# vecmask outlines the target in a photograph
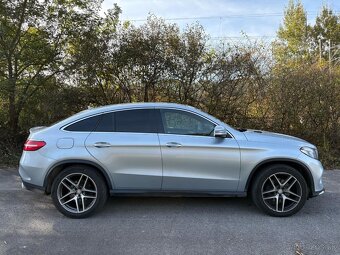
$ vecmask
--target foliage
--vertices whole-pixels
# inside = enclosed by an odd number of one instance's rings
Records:
[[[307,24],[307,15],[300,1],[295,4],[295,0],[290,0],[288,6],[285,11],[285,16],[283,21],[283,25],[280,26],[277,33],[277,39],[274,43],[273,51],[275,58],[279,61],[288,61],[301,59],[306,57],[308,53],[307,49],[308,45],[308,32],[309,28]]]
[[[336,61],[328,61],[327,41],[331,40],[334,45],[340,43],[339,33],[340,19],[328,7],[324,7],[313,26],[307,24],[307,15],[301,3],[291,0],[285,12],[283,23],[278,30],[278,36],[270,51],[268,46],[261,43],[229,44],[214,48],[208,46],[209,37],[200,24],[194,23],[183,29],[160,18],[150,15],[145,23],[139,26],[119,21],[120,8],[116,5],[104,14],[100,14],[101,0],[48,0],[42,1],[26,0],[0,1],[0,155],[2,163],[12,163],[15,155],[20,154],[21,145],[27,136],[27,131],[31,126],[48,125],[88,107],[127,102],[167,101],[193,105],[236,127],[245,127],[272,130],[298,136],[315,143],[319,148],[323,162],[329,167],[340,166],[340,68]],[[320,52],[319,38],[322,42]],[[335,50],[331,55],[337,57]]]
[[[314,52],[319,53],[319,56],[325,60],[328,59],[329,55],[328,52],[329,42],[331,43],[331,47],[334,46],[340,45],[340,16],[337,16],[331,9],[324,5],[321,12],[317,18],[314,26],[311,31],[311,35],[313,43],[314,48]],[[332,57],[336,59],[340,57],[340,52],[336,52]]]
[[[0,55],[1,77],[0,77],[2,97],[4,101],[4,106],[8,109],[7,114],[7,121],[13,137],[18,132],[20,115],[25,107],[27,107],[27,102],[39,89],[52,80],[57,81],[61,74],[73,69],[77,67],[77,63],[73,57],[73,48],[85,37],[88,32],[88,28],[99,18],[98,12],[100,4],[94,0],[78,1],[46,1],[24,0],[5,1],[1,0],[0,5]]]

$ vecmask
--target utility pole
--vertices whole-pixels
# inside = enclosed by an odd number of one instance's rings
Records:
[[[329,72],[331,72],[331,63],[332,59],[331,52],[331,41],[329,38],[328,42],[329,46],[328,49],[328,51],[329,55],[328,53],[329,57],[328,55],[329,59]]]
[[[319,40],[319,62],[320,66],[322,62],[322,43],[320,38]]]
[[[334,45],[333,48],[334,49],[333,53],[332,62],[333,60],[333,65],[337,65],[336,66],[340,65],[340,59],[339,55],[340,51],[340,44],[336,45]]]

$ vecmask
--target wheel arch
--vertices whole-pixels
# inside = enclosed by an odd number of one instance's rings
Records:
[[[86,160],[65,160],[57,163],[50,167],[44,180],[44,184],[43,186],[46,193],[49,194],[51,193],[51,189],[53,180],[58,174],[66,168],[73,165],[80,165],[89,166],[96,169],[101,175],[106,183],[109,190],[112,190],[112,184],[108,174],[107,173],[105,169],[98,164],[94,162]]]
[[[248,194],[249,189],[250,190],[251,186],[257,175],[261,170],[262,169],[270,165],[279,164],[284,164],[292,167],[299,171],[302,175],[306,181],[309,191],[309,195],[307,196],[312,196],[312,195],[314,191],[314,184],[313,177],[308,167],[303,163],[297,160],[292,159],[280,158],[274,158],[272,159],[264,160],[256,165],[251,172],[246,183],[245,190]]]

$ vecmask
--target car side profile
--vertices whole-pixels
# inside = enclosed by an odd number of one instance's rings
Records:
[[[274,216],[291,216],[302,208],[308,198],[316,196],[324,192],[322,180],[323,167],[318,158],[318,153],[315,146],[301,139],[286,135],[256,130],[237,130],[210,115],[190,106],[166,103],[136,103],[105,106],[83,111],[57,123],[49,127],[37,127],[31,129],[20,161],[19,170],[23,185],[28,189],[40,189],[51,195],[56,208],[67,217],[82,218],[90,216],[104,205],[109,195],[136,194],[146,195],[151,194],[168,195],[179,194],[185,196],[199,195],[222,196],[251,196],[255,205],[267,214]]]

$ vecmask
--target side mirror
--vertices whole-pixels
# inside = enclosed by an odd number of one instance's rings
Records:
[[[219,137],[224,138],[228,136],[227,130],[222,126],[216,126],[214,129],[214,135],[215,137]]]

